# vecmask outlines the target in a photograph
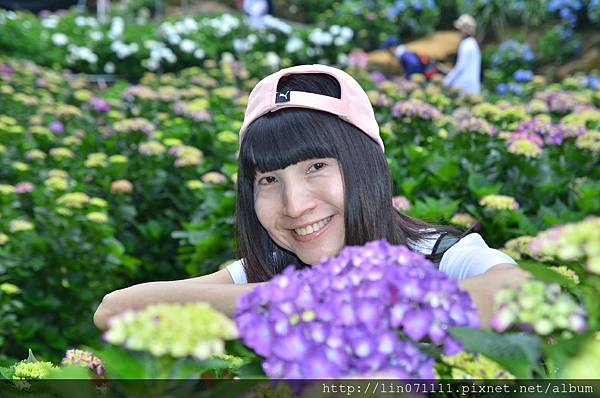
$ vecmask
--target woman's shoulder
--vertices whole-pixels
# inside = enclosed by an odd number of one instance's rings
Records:
[[[503,263],[516,264],[512,258],[499,250],[495,249],[489,247],[480,234],[476,233],[470,233],[459,240],[454,244],[444,253],[439,266],[440,270],[455,279],[466,279],[483,273],[495,265]]]
[[[240,259],[233,262],[226,267],[230,274],[233,280],[234,284],[244,284],[248,283],[246,273],[244,266],[243,259]]]

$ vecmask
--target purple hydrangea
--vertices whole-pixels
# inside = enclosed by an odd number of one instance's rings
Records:
[[[95,96],[88,101],[89,105],[93,111],[99,113],[103,113],[107,112],[111,110],[111,107],[109,103],[105,100],[99,97]]]
[[[415,99],[406,100],[400,101],[393,105],[391,111],[392,116],[399,118],[417,118],[427,120],[439,118],[442,114],[436,107],[420,100]]]
[[[555,124],[549,120],[538,117],[534,117],[527,120],[521,121],[518,125],[516,129],[507,140],[508,144],[520,139],[525,139],[533,142],[541,148],[544,143],[551,145],[560,145],[563,141],[565,137],[576,137],[585,133],[585,129],[581,126],[561,123]]]
[[[64,127],[63,123],[57,120],[53,120],[55,121],[50,122],[48,126],[49,129],[53,132],[59,134],[63,132],[64,132]]]
[[[562,91],[545,91],[547,92],[542,92],[536,95],[536,98],[541,99],[547,102],[550,111],[557,113],[568,113],[572,111],[578,103],[573,93]]]
[[[264,358],[263,369],[271,378],[328,378],[380,372],[399,378],[434,378],[434,359],[417,349],[417,343],[430,342],[441,346],[446,355],[453,355],[461,349],[461,344],[448,333],[448,328],[458,326],[478,327],[478,321],[476,308],[467,293],[459,290],[458,283],[439,271],[421,254],[413,252],[404,246],[394,246],[384,241],[374,241],[362,246],[350,246],[343,249],[337,257],[323,260],[320,264],[300,270],[290,266],[266,284],[259,286],[239,299],[235,319],[244,343]]]

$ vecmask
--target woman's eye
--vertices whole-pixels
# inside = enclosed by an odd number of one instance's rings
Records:
[[[318,163],[314,163],[309,169],[309,172],[316,171],[324,167],[325,167],[326,164],[323,162],[316,162]]]
[[[276,182],[276,178],[272,176],[264,176],[266,177],[262,177],[258,180],[258,184],[263,185],[268,185],[273,183]]]

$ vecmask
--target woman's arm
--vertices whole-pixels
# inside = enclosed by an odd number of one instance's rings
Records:
[[[492,315],[494,298],[495,294],[500,290],[507,287],[516,288],[526,281],[532,275],[513,264],[497,264],[482,274],[466,279],[459,281],[459,287],[468,293],[478,309],[478,313],[480,321],[480,327],[485,328],[489,328]]]
[[[162,302],[171,303],[197,302],[201,301],[208,302],[215,309],[229,316],[233,316],[238,296],[251,290],[258,284],[248,284],[238,285],[234,284],[228,271],[224,269],[211,274],[199,277],[173,281],[165,281],[144,283],[111,292],[105,296],[94,314],[94,323],[100,330],[106,330],[108,326],[108,319],[123,310],[143,308],[149,305]]]

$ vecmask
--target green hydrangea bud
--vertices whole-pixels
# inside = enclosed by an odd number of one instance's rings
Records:
[[[571,295],[562,292],[558,284],[546,284],[540,281],[532,280],[526,282],[517,289],[504,289],[498,292],[494,301],[494,314],[491,321],[491,325],[494,330],[501,332],[507,329],[513,325],[517,325],[521,328],[545,336],[559,330],[566,332],[581,332],[587,328],[585,311],[574,299]]]
[[[457,354],[452,356],[442,356],[443,361],[452,366],[452,379],[513,379],[516,377],[501,367],[500,365],[481,354],[473,354],[462,351]]]
[[[43,379],[47,374],[49,370],[57,368],[50,362],[39,361],[37,362],[27,362],[21,361],[15,365],[13,379],[17,380],[20,379]]]
[[[205,359],[214,354],[222,354],[224,350],[224,340],[236,338],[238,334],[237,329],[233,321],[215,310],[206,303],[187,303],[185,304],[159,304],[150,306],[140,311],[127,311],[111,319],[109,323],[109,330],[105,333],[104,338],[111,343],[124,346],[133,350],[145,350],[156,356],[169,355],[175,357],[181,357],[192,356],[201,360]]]

